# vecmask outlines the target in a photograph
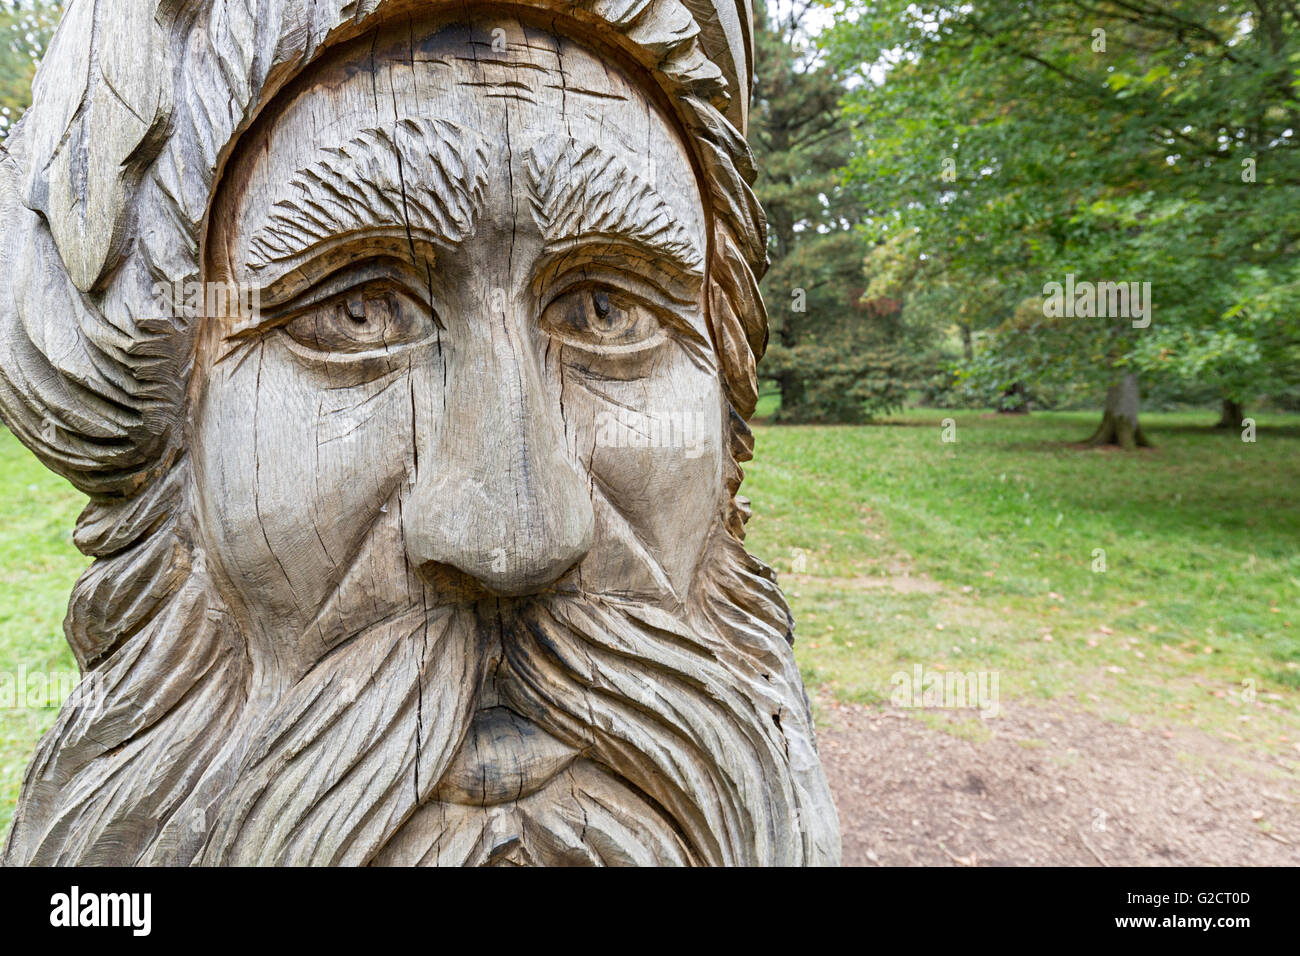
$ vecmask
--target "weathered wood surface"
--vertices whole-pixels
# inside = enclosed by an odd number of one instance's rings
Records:
[[[92,497],[75,540],[96,561],[75,588],[65,630],[87,678],[43,742],[28,773],[3,860],[11,864],[825,864],[839,862],[839,833],[791,646],[793,622],[771,571],[741,546],[749,504],[738,496],[767,325],[755,279],[765,265],[764,227],[743,134],[751,74],[748,6],[728,0],[546,3],[505,8],[371,0],[74,3],[37,78],[36,100],[0,161],[0,411],[23,442]]]

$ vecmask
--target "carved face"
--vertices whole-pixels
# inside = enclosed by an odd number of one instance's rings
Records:
[[[196,476],[203,533],[249,624],[291,675],[313,664],[335,641],[418,600],[432,604],[556,591],[617,592],[670,608],[684,603],[722,497],[723,403],[702,305],[706,235],[702,198],[687,154],[669,121],[619,67],[568,41],[504,18],[475,26],[402,30],[343,51],[283,93],[231,161],[213,215],[208,278],[254,288],[260,297],[261,316],[237,316],[212,330],[202,354],[194,425]]]

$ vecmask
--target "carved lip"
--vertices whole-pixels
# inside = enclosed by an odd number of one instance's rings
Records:
[[[490,806],[519,800],[539,790],[570,765],[579,756],[579,751],[561,742],[529,721],[505,707],[496,706],[480,710],[475,716],[463,744],[432,797],[447,802],[478,806]]]

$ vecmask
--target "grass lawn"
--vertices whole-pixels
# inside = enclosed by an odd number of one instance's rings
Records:
[[[87,499],[66,482],[44,468],[4,427],[0,425],[0,681],[7,677],[16,684],[20,668],[33,675],[75,672],[76,664],[63,636],[62,622],[73,583],[89,561],[72,546],[72,528]],[[56,709],[15,707],[6,699],[0,707],[0,832],[6,834],[23,773],[38,740],[55,719]]]
[[[1041,413],[1026,417],[912,409],[871,427],[760,427],[745,489],[755,504],[748,545],[777,568],[798,617],[796,653],[812,696],[870,703],[889,700],[892,674],[920,664],[928,671],[997,671],[1002,699],[1062,699],[1112,718],[1152,726],[1192,725],[1245,746],[1284,754],[1300,767],[1300,416],[1258,415],[1258,441],[1244,444],[1238,431],[1212,432],[1213,413],[1143,415],[1143,424],[1156,449],[1132,454],[1075,447],[1096,423],[1094,413]],[[60,630],[67,596],[85,561],[71,545],[71,529],[84,498],[42,468],[7,432],[0,428],[0,673],[67,670],[74,667]],[[0,827],[7,828],[23,769],[54,710],[0,709]],[[978,736],[986,727],[973,715],[964,723],[943,719],[941,727]],[[956,443],[941,441],[944,418],[956,420]],[[1094,571],[1097,548],[1105,551],[1106,571]]]
[[[1004,699],[1067,698],[1115,719],[1177,723],[1300,759],[1300,416],[1258,415],[1257,442],[1244,443],[1239,431],[1212,431],[1213,413],[1143,415],[1144,426],[1157,448],[1135,453],[1078,448],[1097,420],[1091,413],[1041,413],[1023,416],[913,409],[871,427],[760,427],[745,489],[755,504],[748,545],[776,568],[797,614],[797,655],[811,694],[829,691],[838,699],[870,703],[890,700],[892,674],[921,664],[926,671],[996,671]],[[941,441],[945,418],[955,419],[955,443]],[[1105,572],[1094,571],[1099,549],[1104,550]],[[968,730],[978,736],[984,726],[972,717]]]

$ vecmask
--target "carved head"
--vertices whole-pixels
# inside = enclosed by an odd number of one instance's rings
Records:
[[[0,251],[0,409],[19,438],[91,496],[76,541],[97,559],[75,589],[66,630],[81,664],[109,689],[105,702],[70,701],[30,769],[5,857],[10,862],[187,863],[827,863],[838,859],[838,833],[790,643],[793,624],[770,570],[741,547],[747,502],[737,497],[767,325],[755,284],[766,257],[743,130],[750,72],[748,10],[723,1],[484,8],[417,3],[227,3],[131,4],[128,16],[94,25],[94,4],[73,3],[0,171],[0,209],[16,224]],[[123,28],[135,30],[137,55],[164,67],[143,71],[100,51],[84,89],[69,91],[57,69]]]

